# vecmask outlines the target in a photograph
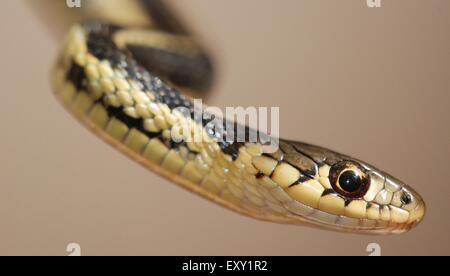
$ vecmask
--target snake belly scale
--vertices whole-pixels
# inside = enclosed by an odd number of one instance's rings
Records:
[[[193,192],[234,211],[252,217],[273,222],[303,225],[342,232],[376,234],[401,233],[411,229],[421,221],[425,212],[425,204],[420,195],[404,183],[366,163],[351,157],[320,147],[300,142],[280,139],[278,149],[274,152],[266,152],[259,142],[219,142],[213,131],[193,118],[194,107],[191,98],[182,94],[183,86],[174,84],[176,80],[194,89],[202,89],[209,80],[202,82],[201,76],[206,76],[208,66],[200,49],[188,35],[168,33],[153,26],[147,28],[131,28],[95,21],[81,23],[71,27],[63,48],[52,74],[54,91],[57,98],[68,111],[101,138],[148,169]],[[180,125],[196,131],[185,135],[201,134],[201,141],[178,142],[173,140],[173,128]],[[196,71],[196,78],[185,78],[183,73]],[[164,72],[177,72],[178,78],[171,79]],[[187,114],[176,110],[180,105],[191,112]]]

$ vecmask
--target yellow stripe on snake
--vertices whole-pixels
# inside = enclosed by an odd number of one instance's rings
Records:
[[[251,217],[275,222],[304,225],[343,232],[377,234],[402,233],[417,225],[423,218],[426,206],[418,193],[397,179],[359,160],[313,145],[280,139],[278,149],[274,152],[265,152],[260,142],[249,142],[219,141],[213,131],[193,118],[193,101],[182,93],[188,90],[206,90],[211,79],[211,65],[199,46],[176,24],[170,26],[167,11],[161,12],[161,4],[153,1],[141,1],[149,11],[149,26],[136,28],[96,22],[79,23],[71,28],[53,73],[53,85],[56,97],[78,119],[100,137],[137,162],[177,184],[212,201],[232,210]],[[190,138],[196,133],[201,133],[201,141],[196,140],[174,141],[173,130],[174,126],[184,126],[193,131],[182,136]],[[191,111],[187,114],[177,111],[181,105]]]

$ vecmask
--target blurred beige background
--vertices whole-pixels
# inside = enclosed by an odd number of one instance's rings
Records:
[[[383,168],[416,188],[424,197],[428,205],[426,220],[415,230],[399,236],[363,236],[335,233],[302,227],[272,224],[243,217],[208,202],[147,171],[112,149],[82,127],[56,103],[49,89],[49,69],[57,53],[59,44],[25,3],[38,0],[3,0],[0,9],[0,82],[2,90],[0,161],[0,255],[65,255],[66,245],[73,241],[81,244],[83,255],[141,255],[308,255],[364,255],[367,244],[374,241],[380,244],[384,255],[408,254],[450,254],[450,212],[448,171],[450,151],[450,0],[384,0],[382,8],[368,9],[365,0],[330,1],[326,0],[214,0],[169,0],[215,56],[218,76],[210,104],[221,106],[281,106],[281,136],[315,143],[353,155]]]

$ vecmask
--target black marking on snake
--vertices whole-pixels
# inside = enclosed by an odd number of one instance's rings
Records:
[[[260,179],[264,177],[265,176],[264,173],[260,172],[257,172],[255,176],[257,179]]]
[[[122,107],[117,108],[112,106],[108,106],[104,103],[102,98],[99,98],[94,104],[98,103],[102,104],[105,108],[109,117],[114,117],[125,123],[130,129],[135,128],[145,134],[150,138],[154,138],[160,136],[162,132],[154,133],[148,131],[143,128],[143,119],[136,119],[129,116],[124,112]],[[72,63],[71,67],[67,73],[67,79],[75,85],[76,89],[76,93],[79,93],[83,88],[84,90],[84,85],[82,81],[86,77],[83,68],[76,64],[77,63]]]
[[[118,107],[108,106],[104,103],[102,98],[95,101],[94,105],[98,103],[102,104],[105,108],[107,112],[109,118],[114,117],[126,124],[130,129],[134,128],[140,131],[145,134],[149,138],[158,138],[164,142],[161,131],[153,133],[148,131],[143,128],[144,124],[142,119],[138,119],[130,117],[124,112],[122,107]],[[84,85],[81,80],[85,79],[85,74],[83,68],[79,66],[74,62],[67,73],[67,79],[75,85],[76,89],[76,93],[80,93],[81,90],[84,89]],[[177,148],[184,143],[177,143],[171,140],[170,143],[171,148]]]
[[[78,91],[82,89],[83,88],[83,84],[82,82],[85,78],[86,77],[85,74],[83,67],[80,66],[74,62],[72,62],[72,64],[66,75],[66,78],[74,84],[77,90]]]
[[[149,72],[149,68],[137,63],[133,57],[131,52],[119,49],[112,39],[113,33],[120,29],[117,27],[96,23],[85,24],[89,26],[87,43],[89,52],[91,53],[100,60],[108,60],[111,64],[112,67],[121,69],[126,74],[125,77],[132,79],[141,85],[144,90],[153,91],[155,94],[156,101],[166,104],[172,109],[179,107],[184,107],[188,109],[193,113],[193,103],[180,93],[168,85],[158,77]]]
[[[325,189],[321,196],[322,196],[322,197],[330,194],[337,195],[339,195],[332,189]]]
[[[244,146],[244,143],[240,142],[230,143],[224,142],[220,142],[219,145],[223,152],[231,156],[234,162],[236,160],[239,153],[239,148],[242,146]]]
[[[301,175],[298,181],[303,182],[310,180],[310,177],[306,175]]]
[[[228,120],[215,120],[215,115],[212,114],[202,113],[202,125],[205,129],[206,133],[216,141],[223,152],[231,156],[233,161],[236,160],[239,153],[239,148],[245,145],[245,142],[249,141],[251,130],[247,127]],[[242,131],[244,136],[242,140]]]
[[[346,207],[354,200],[351,198],[344,198],[345,203],[345,207]]]
[[[194,107],[192,102],[185,96],[164,82],[163,80],[149,72],[148,69],[137,63],[133,57],[131,52],[119,49],[112,39],[113,33],[119,29],[118,27],[99,23],[86,23],[85,27],[88,33],[87,43],[89,52],[100,60],[108,60],[112,67],[120,69],[125,73],[127,78],[135,80],[142,85],[142,88],[148,91],[153,91],[157,102],[165,103],[171,109],[182,107],[189,109],[191,118],[194,119]],[[248,141],[251,134],[259,139],[263,136],[254,130],[247,127],[225,121],[222,126],[211,127],[206,129],[209,136],[216,140],[225,154],[229,154],[235,161],[239,152],[239,148],[244,145],[246,141]],[[108,107],[108,112],[114,113],[114,116],[119,117],[150,136],[155,135],[143,130],[143,123],[126,115],[120,108],[114,108]],[[226,140],[227,127],[232,124],[235,130],[244,129],[245,133],[245,138],[243,142],[237,140],[237,135],[238,131],[233,131],[235,132],[232,142]],[[203,113],[201,110],[203,127],[208,124],[210,120],[203,119]],[[215,131],[217,129],[223,130],[223,137],[220,137],[220,133]]]
[[[171,139],[168,140],[163,138],[162,131],[156,132],[150,132],[146,130],[143,126],[144,126],[143,120],[139,119],[133,118],[124,113],[121,107],[118,108],[110,106],[107,106],[106,109],[109,117],[114,117],[126,124],[130,129],[134,128],[145,134],[149,139],[155,138],[159,138],[162,142],[168,146],[169,148],[176,149],[182,146],[186,146],[190,153],[195,153],[190,150],[185,142],[176,142]],[[100,100],[99,102],[103,104]]]
[[[222,130],[223,136],[221,140],[218,143],[220,147],[224,152],[232,157],[234,161],[237,157],[239,153],[239,148],[245,145],[246,142],[254,142],[264,144],[264,142],[268,141],[268,135],[248,127],[248,126],[227,120],[221,125],[216,127]],[[217,133],[212,132],[208,133],[214,137],[219,138]],[[232,132],[232,137],[228,137],[228,132]],[[208,131],[208,126],[206,126],[206,127]],[[212,128],[210,131],[214,131]]]
[[[87,44],[89,52],[100,60],[107,60],[111,63],[111,67],[123,69],[123,71],[127,73],[128,77],[136,80],[147,90],[151,90],[151,76],[146,70],[138,66],[135,60],[131,56],[130,54],[117,48],[117,47],[112,39],[112,34],[120,28],[95,22],[85,24],[84,26],[88,32]]]
[[[107,106],[106,109],[109,116],[110,117],[114,117],[126,124],[130,129],[134,128],[140,131],[150,138],[153,138],[161,136],[161,132],[150,132],[144,129],[143,124],[143,120],[141,119],[136,119],[131,117],[124,113],[123,109],[120,106],[119,108],[111,106]]]
[[[87,44],[89,52],[100,60],[108,60],[114,65],[118,67],[126,67],[130,60],[124,53],[118,49],[112,39],[111,34],[120,28],[118,27],[107,24],[98,23],[97,21],[92,23],[86,23],[84,27],[88,33]]]
[[[302,183],[307,181],[311,179],[310,178],[304,175],[301,175],[299,179],[295,182],[293,184],[289,185],[289,188],[297,185],[302,184]],[[273,175],[273,172],[272,173]]]

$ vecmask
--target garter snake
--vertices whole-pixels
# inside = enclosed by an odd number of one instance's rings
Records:
[[[207,55],[198,44],[160,1],[145,0],[123,1],[96,1],[83,2],[83,7],[75,11],[77,23],[71,27],[52,74],[54,91],[57,98],[67,110],[102,139],[150,170],[195,193],[236,212],[259,219],[281,223],[297,224],[344,232],[375,234],[402,233],[412,228],[422,220],[425,212],[425,203],[417,192],[392,176],[360,160],[315,145],[280,139],[276,151],[266,152],[259,141],[246,141],[220,140],[212,128],[208,128],[205,122],[193,119],[194,110],[191,98],[185,95],[187,91],[200,94],[209,88],[212,78],[212,67]],[[175,141],[173,134],[174,127],[180,125],[198,131],[203,139],[199,141],[190,139],[195,131],[183,134],[186,140]],[[178,112],[177,107],[183,107],[190,112]],[[223,130],[230,130],[230,126],[223,124]]]

